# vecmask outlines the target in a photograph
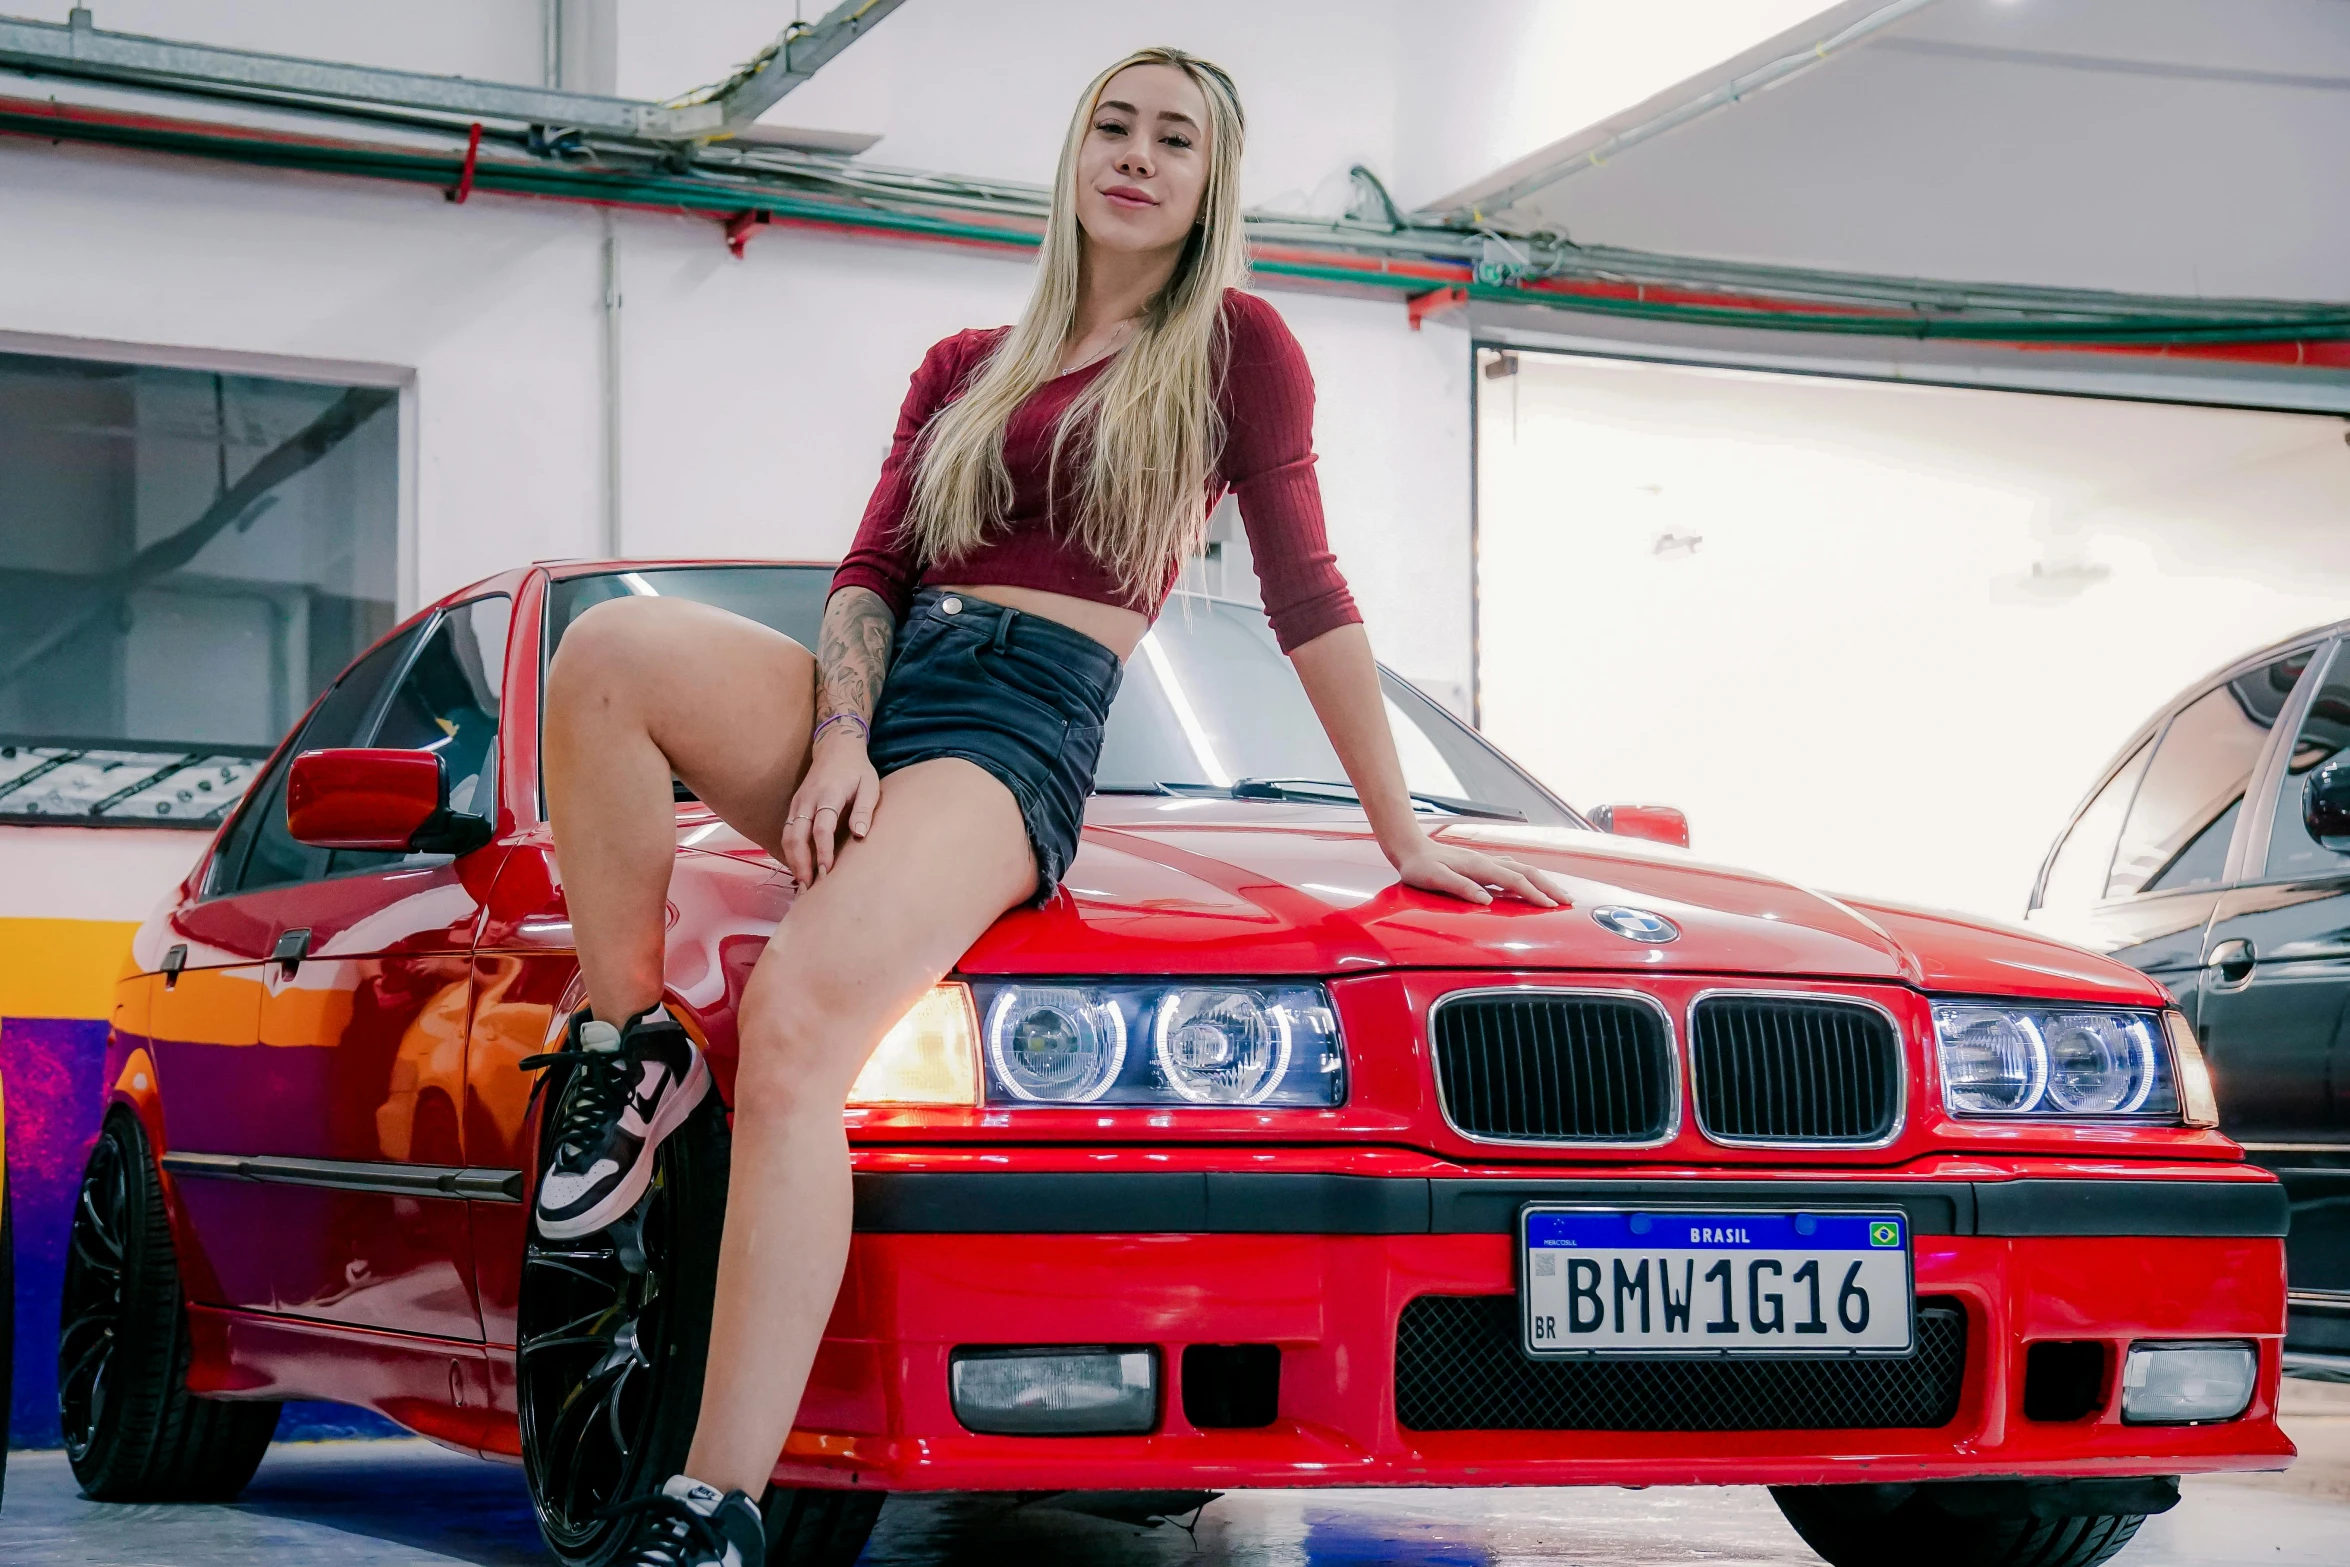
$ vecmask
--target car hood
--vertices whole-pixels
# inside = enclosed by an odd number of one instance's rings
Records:
[[[1507,897],[1483,907],[1402,887],[1357,810],[1290,803],[1110,796],[1090,801],[1082,843],[1055,899],[1005,914],[957,965],[970,974],[1334,975],[1392,968],[1743,975],[1894,983],[1941,993],[2040,997],[2106,1004],[2161,1005],[2166,993],[2139,971],[2024,930],[1958,914],[1829,895],[1768,875],[1713,863],[1668,846],[1577,830],[1456,819],[1431,827],[1440,840],[1513,856],[1551,871],[1568,887],[1570,906],[1545,910]],[[773,864],[761,851],[697,809],[681,817],[681,843],[694,852]],[[1633,941],[1592,918],[1613,906],[1664,916],[1679,933],[1665,944]]]
[[[1454,820],[1434,829],[1442,840],[1515,856],[1555,873],[1570,890],[1571,907],[1544,910],[1508,897],[1482,907],[1402,887],[1356,810],[1294,804],[1101,796],[1091,801],[1083,843],[1063,882],[1067,895],[1003,917],[960,965],[970,973],[1336,974],[1390,967],[1683,972],[1838,978],[1988,994],[2028,994],[2146,1004],[2160,995],[2137,971],[2034,935],[1962,917],[1844,901],[1772,877],[1706,862],[1678,849],[1577,830]],[[1678,927],[1678,938],[1658,945],[1633,941],[1594,920],[1592,911],[1613,905],[1659,914]]]

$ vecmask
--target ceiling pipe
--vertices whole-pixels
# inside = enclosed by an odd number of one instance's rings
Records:
[[[1486,235],[1422,226],[1398,233],[1354,223],[1251,216],[1251,265],[1266,280],[1400,298],[1447,292],[1456,303],[1496,302],[1686,324],[2062,347],[2118,347],[2350,369],[2350,308],[2271,301],[2174,299],[2000,286],[1975,287],[1712,262],[1592,247],[1559,246],[1542,274],[1494,278],[1486,268]],[[689,162],[682,174],[663,163],[595,167],[555,159],[496,156],[473,161],[472,190],[703,217],[742,235],[758,224],[1022,252],[1039,245],[1042,193],[990,185],[804,160],[791,176],[772,164]],[[469,164],[461,150],[304,136],[59,102],[0,98],[0,133],[204,157],[246,164],[455,188]]]

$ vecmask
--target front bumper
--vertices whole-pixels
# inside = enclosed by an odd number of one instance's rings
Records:
[[[1557,1179],[1449,1166],[1404,1170],[1170,1170],[1164,1157],[1104,1155],[1037,1170],[1029,1157],[861,1154],[858,1234],[844,1288],[776,1481],[907,1490],[1133,1490],[1345,1485],[1801,1484],[2282,1468],[2294,1451],[2274,1420],[2285,1307],[2280,1205],[2273,1185],[2228,1169],[2084,1170],[1967,1161],[1866,1179],[1725,1180],[1689,1170]],[[1533,1198],[1646,1205],[1902,1206],[1912,1219],[1916,1297],[1954,1301],[1966,1314],[1964,1370],[1952,1419],[1932,1429],[1411,1431],[1397,1419],[1398,1320],[1415,1297],[1510,1295],[1517,1206]],[[1009,1437],[971,1434],[956,1421],[947,1392],[952,1351],[984,1345],[1148,1345],[1158,1350],[1161,1394],[1157,1429],[1134,1437]],[[2132,1339],[2249,1338],[2260,1346],[2259,1386],[2243,1417],[2196,1428],[2123,1425],[2113,1380]],[[1201,1430],[1186,1418],[1178,1376],[1188,1344],[1276,1344],[1281,1352],[1278,1417],[1262,1429]],[[2083,1419],[2043,1422],[2022,1413],[2027,1346],[2045,1339],[2105,1341],[2108,1372],[2100,1408]]]

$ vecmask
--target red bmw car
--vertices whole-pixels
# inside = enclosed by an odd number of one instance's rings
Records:
[[[1386,683],[1407,774],[1434,831],[1535,859],[1573,888],[1571,908],[1469,907],[1397,886],[1260,615],[1234,604],[1178,598],[1135,658],[1112,720],[1080,855],[1049,906],[1007,914],[879,1048],[850,1104],[858,1238],[768,1509],[776,1563],[849,1563],[892,1492],[1121,1493],[1092,1506],[1165,1512],[1233,1487],[1761,1483],[1830,1562],[2090,1563],[2111,1555],[2191,1471],[2282,1467],[2294,1452],[2274,1421],[2285,1305],[2280,1188],[2220,1135],[2196,1042],[2154,981],[2079,950],[1964,919],[1826,896],[1691,857],[1674,812],[1576,813],[1405,682]],[[632,592],[700,598],[812,640],[829,579],[823,567],[649,563],[546,566],[498,576],[417,614],[342,674],[288,739],[176,895],[142,928],[113,1013],[104,1120],[79,1205],[60,1344],[63,1420],[76,1473],[96,1497],[224,1497],[245,1483],[287,1398],[362,1404],[442,1443],[523,1464],[549,1546],[581,1564],[614,1548],[601,1510],[678,1468],[694,1413],[724,1193],[736,999],[795,886],[776,864],[684,797],[671,902],[668,999],[706,1046],[722,1090],[664,1150],[644,1204],[601,1237],[550,1244],[525,1223],[543,1133],[522,1058],[551,1047],[580,989],[538,778],[538,689],[550,655],[586,606]]]

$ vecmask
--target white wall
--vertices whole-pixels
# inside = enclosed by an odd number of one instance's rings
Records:
[[[400,0],[394,5],[365,0],[87,0],[95,28],[237,49],[411,71],[535,85],[542,81],[542,0]],[[76,0],[9,0],[4,15],[54,24],[65,22]]]
[[[404,607],[521,560],[597,552],[603,504],[600,216],[585,208],[483,195],[453,207],[437,191],[12,140],[0,146],[0,345],[401,384],[411,491],[404,499]],[[1690,0],[1627,11],[1585,0],[1483,0],[1434,12],[1396,0],[1203,0],[1167,16],[1138,16],[1072,0],[912,0],[770,114],[781,122],[882,133],[878,162],[1045,181],[1076,92],[1098,66],[1144,41],[1170,41],[1215,57],[1237,76],[1252,115],[1244,196],[1257,205],[1336,212],[1353,162],[1394,172],[1404,201],[1427,197],[1784,26],[1799,0]],[[829,556],[846,544],[920,350],[949,330],[1010,320],[1026,290],[1022,261],[765,230],[738,263],[709,222],[626,212],[615,217],[622,263],[621,505],[625,548],[643,553]],[[1275,293],[1319,374],[1318,442],[1333,537],[1387,662],[1436,690],[1470,682],[1468,346],[1457,326],[1408,332],[1401,303]],[[100,27],[411,69],[535,83],[544,69],[540,0],[101,0]],[[566,19],[610,26],[615,54],[582,74],[625,95],[667,96],[722,75],[791,18],[785,0],[562,0]],[[13,0],[16,13],[62,22],[71,0]],[[125,884],[123,918],[142,914],[156,889]]]
[[[597,553],[602,505],[600,214],[588,208],[483,195],[455,207],[434,189],[257,170],[86,147],[0,142],[0,347],[401,382],[413,455],[404,608],[519,561]],[[737,262],[710,221],[624,212],[615,218],[622,258],[623,547],[642,554],[828,557],[845,546],[868,492],[911,371],[927,344],[956,329],[1011,320],[1026,293],[1028,264],[1017,258],[763,230]],[[1323,388],[1318,438],[1333,535],[1387,660],[1439,688],[1468,682],[1466,337],[1456,328],[1409,332],[1400,301],[1275,294],[1303,341]],[[122,918],[142,914],[157,888],[124,889]]]
[[[362,361],[411,375],[416,432],[415,580],[425,598],[520,561],[595,552],[601,505],[599,220],[588,208],[481,197],[459,208],[427,188],[243,170],[87,148],[15,143],[0,146],[10,221],[0,241],[0,334],[28,334],[139,359],[148,347],[279,361]],[[952,330],[1010,320],[1024,296],[1029,267],[1021,259],[767,231],[738,263],[708,221],[622,214],[624,547],[633,553],[829,556],[846,547],[921,350]],[[1334,533],[1390,659],[1414,677],[1466,680],[1467,346],[1458,330],[1409,331],[1398,302],[1278,294],[1321,375],[1319,441]],[[1432,570],[1445,602],[1422,588]]]
[[[1683,806],[1704,857],[1769,868],[1813,885],[2018,919],[2043,852],[2117,745],[2160,704],[2212,667],[2302,627],[2350,613],[2350,455],[2339,419],[1676,368],[1526,354],[1514,379],[1483,383],[1479,528],[1483,697],[1487,732],[1579,805],[1638,800]]]

